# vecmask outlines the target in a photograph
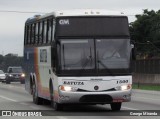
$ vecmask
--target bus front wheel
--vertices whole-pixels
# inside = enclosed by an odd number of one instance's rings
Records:
[[[122,103],[112,103],[110,104],[111,106],[112,111],[120,111]]]

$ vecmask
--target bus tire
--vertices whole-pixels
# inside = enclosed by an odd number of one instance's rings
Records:
[[[33,102],[38,105],[42,104],[42,100],[43,102],[42,98],[38,97],[38,92],[36,86],[36,84],[34,82],[32,86],[33,86]]]
[[[112,103],[110,104],[111,106],[112,111],[120,111],[122,103],[121,102],[119,103]]]
[[[50,89],[50,95],[51,107],[55,108],[54,107],[54,103],[53,92],[53,86],[50,80],[50,87],[49,85]]]
[[[62,111],[63,109],[63,105],[58,103],[54,102],[54,109],[57,111]]]

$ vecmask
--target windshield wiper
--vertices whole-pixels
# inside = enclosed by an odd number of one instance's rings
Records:
[[[91,51],[91,46],[90,49],[90,56],[88,56],[85,60],[84,64],[82,65],[82,69],[81,70],[78,74],[80,75],[85,69],[89,62],[91,62],[92,64],[93,59]]]
[[[110,75],[115,76],[113,74],[105,64],[100,60],[99,59],[99,54],[97,50],[97,64],[98,62],[97,71],[98,74],[99,70],[99,64],[101,64],[101,66],[102,66],[107,70]]]
[[[119,54],[120,57],[120,54],[118,52],[119,51],[124,47],[121,46],[124,46],[125,41],[124,43],[123,41],[122,45],[120,45],[116,50],[115,48],[115,50],[110,57],[112,57],[117,53]]]

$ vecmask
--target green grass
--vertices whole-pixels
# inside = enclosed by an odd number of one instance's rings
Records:
[[[159,86],[157,85],[147,85],[139,84],[139,87],[138,84],[133,84],[132,87],[134,89],[148,90],[150,90],[154,91],[152,90],[156,91],[160,91],[160,84]]]

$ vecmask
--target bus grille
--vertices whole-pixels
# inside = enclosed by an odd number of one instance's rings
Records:
[[[79,101],[85,103],[111,103],[113,99],[112,98],[111,96],[107,95],[85,95],[81,97]]]

